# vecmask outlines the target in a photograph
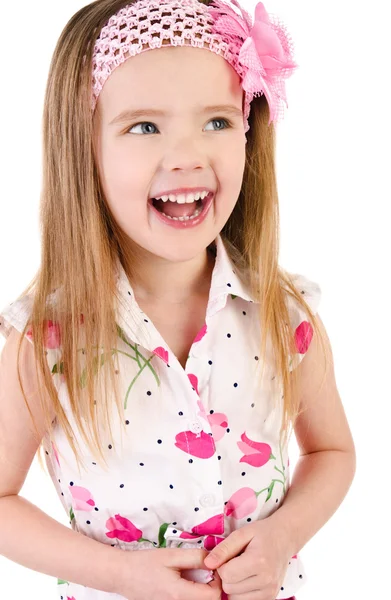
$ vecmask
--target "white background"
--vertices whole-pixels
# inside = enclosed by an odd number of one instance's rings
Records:
[[[390,597],[388,554],[391,529],[389,506],[389,450],[390,394],[387,376],[390,366],[389,271],[390,249],[390,143],[389,30],[386,1],[374,0],[370,3],[330,0],[326,3],[309,0],[265,0],[266,10],[282,17],[295,43],[295,58],[300,67],[287,83],[288,108],[284,121],[278,127],[277,167],[281,214],[281,266],[318,282],[324,293],[319,311],[332,343],[337,383],[355,441],[357,454],[357,473],[351,488],[339,510],[301,551],[309,581],[298,593],[298,600],[342,600]],[[0,308],[14,299],[29,282],[40,263],[38,216],[41,175],[41,120],[44,90],[52,52],[65,23],[85,2],[74,0],[59,2],[19,0],[17,5],[3,9],[0,111],[2,126],[0,141],[1,163]],[[31,571],[0,556],[0,596],[9,600],[51,600],[55,598],[56,579]],[[34,462],[21,494],[63,524],[69,523],[50,480]],[[293,467],[297,459],[297,448],[293,441],[291,461]],[[254,1],[244,0],[244,6],[253,14]]]

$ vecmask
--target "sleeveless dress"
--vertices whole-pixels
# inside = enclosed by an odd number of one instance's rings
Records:
[[[73,529],[100,542],[128,551],[165,547],[200,548],[211,550],[234,530],[272,514],[281,506],[290,484],[288,447],[282,445],[278,435],[283,413],[277,396],[283,394],[271,369],[265,371],[263,388],[259,390],[255,369],[259,367],[260,335],[259,308],[236,274],[220,234],[215,241],[216,260],[213,271],[205,323],[194,340],[184,369],[148,317],[138,306],[128,280],[118,260],[116,320],[121,332],[118,347],[120,387],[124,399],[126,432],[121,444],[119,416],[115,409],[113,420],[113,439],[104,439],[109,471],[103,471],[80,437],[79,441],[85,468],[79,469],[63,431],[55,424],[54,441],[44,438],[45,457],[49,473]],[[61,348],[55,323],[49,324],[52,328],[47,357],[59,398],[73,428],[77,431],[70,409],[66,386],[60,373]],[[291,357],[290,371],[302,361],[311,340],[311,327],[303,310],[288,296],[289,315],[295,330],[297,353]],[[57,598],[63,600],[124,600],[122,596],[94,589],[68,581],[57,580]],[[0,332],[7,338],[13,325],[20,332],[30,315],[31,297],[27,296],[8,305],[0,312]],[[277,600],[290,598],[306,583],[306,574],[299,554],[291,557]],[[301,275],[294,275],[295,286],[303,295],[315,315],[322,295],[318,284]],[[213,578],[208,570],[193,570],[189,575],[193,580],[208,582]],[[118,451],[112,450],[114,440]]]

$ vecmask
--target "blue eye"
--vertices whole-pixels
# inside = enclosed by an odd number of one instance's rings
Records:
[[[231,127],[231,123],[226,119],[222,118],[216,118],[209,121],[211,122],[216,121],[214,122],[219,122],[219,121],[225,124],[226,125],[223,129],[226,129]],[[223,128],[221,128],[217,129],[220,130]]]
[[[127,133],[129,132],[136,127],[146,125],[151,126],[156,128],[156,127],[153,123],[147,122],[141,122],[143,123],[139,123],[133,126],[128,130],[127,129]],[[152,132],[148,132],[147,130],[147,133],[154,133]]]
[[[226,125],[222,128],[221,127],[214,131],[224,130],[223,129],[231,128],[232,127],[231,123],[227,119],[221,118],[215,118],[208,122],[218,121],[222,122]],[[134,125],[126,131],[126,133],[130,133],[133,128],[146,125],[151,126],[156,129],[157,129],[155,125],[153,123],[149,122],[142,122]],[[155,133],[152,131],[146,131],[144,130],[145,133]]]

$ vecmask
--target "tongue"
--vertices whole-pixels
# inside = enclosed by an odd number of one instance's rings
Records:
[[[189,203],[179,204],[175,202],[168,201],[164,202],[161,200],[154,200],[153,202],[155,207],[161,212],[169,216],[174,217],[188,216],[192,216],[199,205],[200,201]]]

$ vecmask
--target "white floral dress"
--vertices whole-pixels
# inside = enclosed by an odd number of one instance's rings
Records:
[[[119,376],[123,393],[127,432],[121,448],[118,414],[113,419],[114,439],[104,440],[110,472],[103,471],[80,437],[85,469],[79,470],[63,431],[56,424],[53,443],[44,437],[48,470],[73,529],[100,542],[125,550],[166,547],[199,548],[212,549],[234,530],[270,515],[282,505],[290,483],[288,448],[281,445],[279,434],[282,413],[278,399],[283,394],[271,369],[262,390],[256,387],[255,368],[259,367],[260,333],[258,307],[237,276],[220,235],[215,240],[216,256],[204,326],[195,337],[184,369],[148,317],[138,306],[126,275],[118,262],[118,294],[120,299],[117,312]],[[61,351],[60,334],[56,323],[48,322],[47,358],[61,402],[73,427],[74,423],[61,370]],[[297,354],[292,357],[291,369],[298,365],[308,348],[312,335],[312,329],[303,311],[288,297],[289,314],[296,332]],[[58,580],[57,597],[64,600],[123,600],[121,596],[86,587],[70,581]],[[6,338],[12,326],[21,331],[30,314],[31,298],[27,296],[17,302],[9,303],[0,314],[0,331]],[[277,600],[292,597],[307,580],[300,556],[292,556]],[[295,285],[303,293],[313,313],[317,312],[321,294],[319,286],[302,275],[295,275]],[[199,570],[192,573],[195,580],[207,582],[212,579],[210,571]],[[118,454],[113,451],[113,440],[118,444]],[[30,329],[26,335],[32,342]]]

